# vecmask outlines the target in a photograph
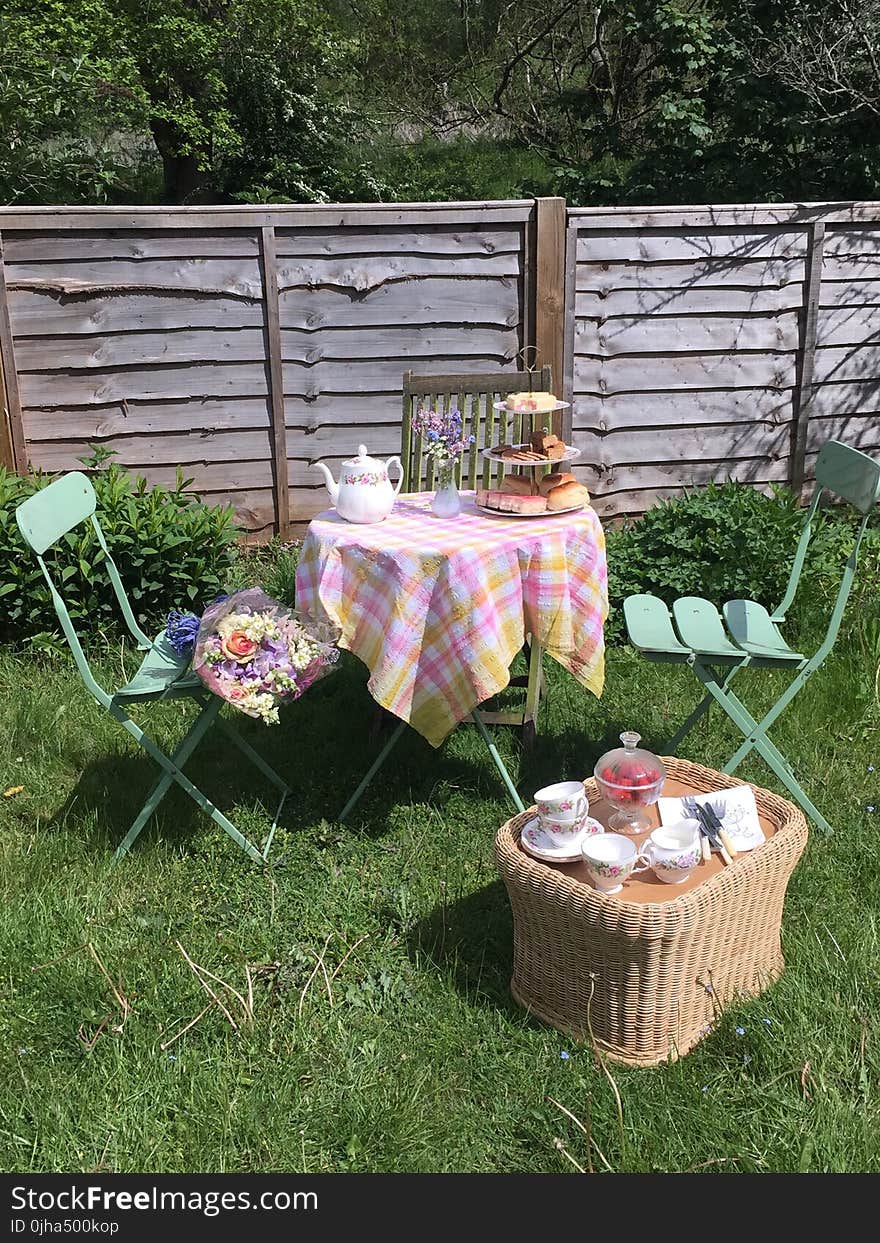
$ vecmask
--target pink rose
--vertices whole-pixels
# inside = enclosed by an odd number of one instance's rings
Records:
[[[248,663],[258,648],[259,644],[247,636],[243,630],[235,630],[230,633],[225,640],[221,641],[221,649],[228,659],[241,663]]]

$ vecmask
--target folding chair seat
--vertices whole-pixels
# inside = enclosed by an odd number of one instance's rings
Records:
[[[224,701],[208,692],[197,676],[189,671],[189,659],[176,653],[163,632],[151,641],[138,624],[95,513],[96,499],[92,484],[82,472],[70,472],[30,497],[16,509],[16,519],[24,540],[34,553],[48,583],[53,603],[79,673],[88,690],[156,762],[163,772],[115,854],[116,861],[125,855],[172,784],[176,783],[256,862],[265,863],[289,786],[230,725],[218,717]],[[136,674],[120,689],[109,693],[98,683],[87,660],[75,627],[43,556],[69,532],[87,521],[92,525],[107,567],[108,575],[128,629],[144,657]],[[280,792],[280,801],[263,849],[259,850],[184,774],[183,767],[215,720],[230,739]],[[202,708],[188,732],[170,757],[127,715],[126,706],[134,702],[191,698]]]
[[[670,611],[663,601],[648,594],[635,594],[624,601],[624,614],[630,643],[650,662],[688,664],[708,693],[663,750],[671,755],[712,703],[718,703],[744,736],[744,741],[722,770],[731,774],[754,748],[813,820],[829,833],[833,830],[797,782],[791,766],[766,733],[811,675],[821,666],[834,645],[855,575],[861,542],[871,513],[880,496],[880,462],[833,439],[823,446],[816,461],[816,485],[805,519],[783,600],[772,613],[755,601],[743,599],[726,602],[721,614],[711,602],[695,596],[678,598]],[[851,504],[863,514],[853,550],[846,562],[823,642],[810,658],[790,646],[780,629],[797,591],[820,499],[826,490]],[[796,677],[759,722],[729,688],[735,676],[744,669],[789,668]],[[723,682],[715,672],[716,666],[728,670]]]
[[[133,702],[158,698],[165,699],[191,697],[203,687],[198,676],[190,671],[190,657],[177,654],[163,630],[154,640],[136,673],[125,685],[114,692],[113,699],[127,699]]]

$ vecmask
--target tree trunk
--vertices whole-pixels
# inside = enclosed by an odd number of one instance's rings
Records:
[[[172,125],[163,120],[151,119],[150,125],[156,146],[162,160],[164,189],[163,201],[169,204],[187,204],[194,200],[203,201],[210,184],[210,175],[199,167],[197,159],[193,154],[180,154],[178,148],[181,144],[180,135]]]

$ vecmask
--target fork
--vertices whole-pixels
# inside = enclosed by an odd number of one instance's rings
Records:
[[[700,826],[701,849],[702,859],[706,862],[711,861],[711,849],[710,838],[703,818],[702,809],[692,796],[686,796],[681,799],[683,809],[689,817],[697,820]]]

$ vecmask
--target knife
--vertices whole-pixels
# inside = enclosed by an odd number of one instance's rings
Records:
[[[721,844],[727,851],[731,859],[735,858],[738,853],[731,840],[720,819],[711,804],[707,803],[704,808],[705,813],[711,824]]]
[[[708,863],[711,859],[711,844],[710,837],[699,807],[693,798],[689,797],[682,800],[683,808],[688,816],[697,820],[700,832],[701,852],[703,861]]]
[[[686,807],[695,817],[699,821],[703,838],[703,858],[706,859],[706,846],[709,842],[714,848],[718,849],[725,864],[730,864],[733,860],[722,842],[706,807],[691,801],[690,805]]]

